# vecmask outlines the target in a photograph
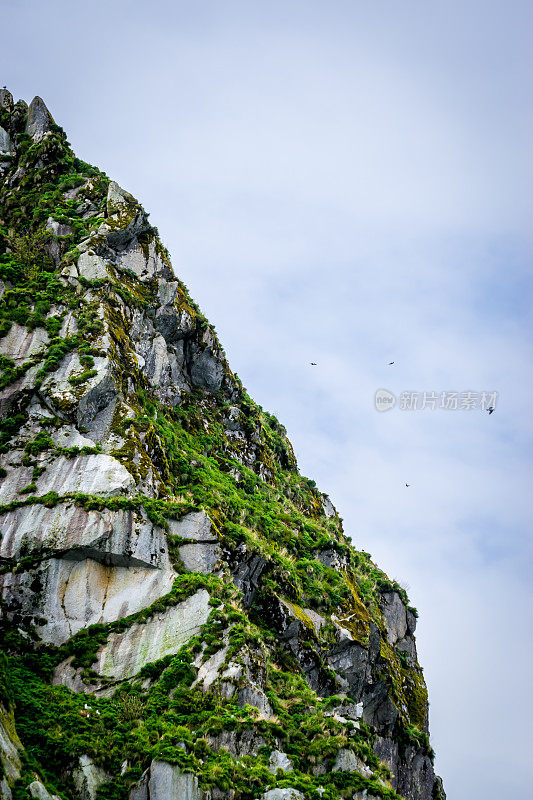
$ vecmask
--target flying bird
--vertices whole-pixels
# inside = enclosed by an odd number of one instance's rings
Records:
[[[411,485],[406,483],[405,486],[407,487],[411,487],[409,486]]]
[[[315,366],[318,364],[315,362],[310,362],[311,365]]]
[[[493,408],[495,407],[489,407],[487,410],[489,414],[489,415],[493,413],[495,409]]]
[[[390,361],[388,365],[392,365],[396,362],[393,361],[391,363]]]

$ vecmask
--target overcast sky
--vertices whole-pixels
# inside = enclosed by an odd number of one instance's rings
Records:
[[[27,101],[40,94],[82,158],[97,165],[144,202],[171,253],[175,269],[218,331],[232,366],[256,401],[286,424],[302,470],[332,497],[354,542],[406,587],[419,612],[418,647],[430,691],[432,739],[449,800],[494,800],[529,796],[531,761],[531,466],[532,412],[531,349],[532,25],[531,2],[483,0],[262,0],[201,2],[36,2],[0,0],[0,82]],[[374,393],[380,387],[395,392],[499,392],[496,410],[374,410]]]

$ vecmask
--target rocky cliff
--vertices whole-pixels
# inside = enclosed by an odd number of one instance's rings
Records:
[[[0,795],[3,800],[28,798],[78,800],[225,800],[444,799],[429,743],[427,692],[415,645],[416,610],[410,607],[405,591],[376,567],[367,553],[354,550],[331,501],[298,471],[294,454],[280,422],[253,402],[229,366],[215,332],[172,269],[168,254],[139,202],[100,171],[77,158],[40,97],[28,106],[3,89],[0,93],[0,545],[1,626],[0,685]]]

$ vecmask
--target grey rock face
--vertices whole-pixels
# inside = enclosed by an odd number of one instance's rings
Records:
[[[221,550],[218,542],[218,538],[212,529],[211,521],[205,512],[194,512],[186,515],[181,521],[171,520],[169,526],[171,533],[185,539],[190,539],[190,543],[182,544],[179,548],[180,557],[187,571],[199,572],[206,574],[211,573],[221,556]]]
[[[73,230],[71,226],[65,223],[58,222],[51,217],[49,217],[46,223],[46,228],[52,232],[53,236],[52,240],[48,244],[47,249],[56,265],[59,265],[62,255],[66,248],[62,247],[61,238],[72,234]]]
[[[74,781],[80,800],[96,800],[98,787],[111,779],[102,769],[95,765],[92,759],[87,755],[82,755],[79,760],[79,767],[73,771],[73,775]]]
[[[234,432],[239,431],[242,427],[241,417],[241,413],[239,409],[234,406],[230,406],[227,410],[225,417],[225,430]]]
[[[379,798],[374,795],[368,794],[368,792],[366,789],[360,792],[356,792],[353,796],[352,800],[379,800]]]
[[[108,435],[116,405],[118,397],[118,393],[114,377],[106,368],[100,369],[92,384],[79,400],[77,411],[77,425],[84,428],[93,439],[99,443],[103,442]]]
[[[164,612],[156,614],[145,623],[135,623],[121,633],[111,632],[106,643],[99,650],[96,661],[91,668],[103,677],[123,680],[134,676],[147,664],[176,653],[193,636],[197,635],[210,614],[209,593],[202,589],[176,606],[171,606]],[[85,685],[71,663],[71,659],[67,659],[55,669],[53,684],[67,686],[75,691],[84,692],[93,691],[99,687]],[[149,604],[146,597],[143,607]]]
[[[130,791],[129,800],[208,800],[208,795],[199,788],[197,777],[191,774],[185,773],[176,765],[157,760],[152,762],[149,769],[143,776],[138,786]]]
[[[12,155],[13,149],[11,139],[7,131],[0,127],[0,158],[5,155]]]
[[[135,624],[122,633],[111,633],[106,644],[99,652],[95,666],[95,671],[104,676],[120,680],[130,677],[138,673],[145,664],[155,661],[177,652],[190,638],[198,633],[207,620],[210,610],[208,605],[209,593],[202,589],[178,605],[168,608],[166,612],[154,616],[146,624]]]
[[[35,624],[37,633],[43,641],[59,645],[83,628],[98,622],[111,622],[121,617],[135,613],[170,591],[175,575],[172,570],[157,570],[141,567],[110,567],[88,558],[81,561],[74,561],[67,558],[51,558],[41,562],[32,569],[24,572],[3,574],[0,578],[0,588],[5,605],[4,612],[7,618],[18,622],[23,621]]]
[[[61,503],[51,508],[38,505],[28,508],[23,507],[0,515],[1,536],[0,543],[0,559],[8,560],[19,558],[23,552],[34,557],[46,557],[62,555],[73,561],[80,561],[88,557],[108,566],[144,566],[154,568],[169,568],[165,531],[156,527],[141,515],[129,510],[119,511],[85,511],[82,507],[65,503]]]
[[[12,800],[12,793],[10,787],[5,778],[0,781],[0,800]]]
[[[203,654],[199,655],[194,663],[198,669],[197,678],[194,685],[201,684],[204,691],[207,691],[211,686],[220,677],[220,671],[224,664],[228,649],[227,637],[225,638],[223,646],[205,661],[203,659]]]
[[[333,518],[336,514],[336,511],[330,499],[327,495],[323,495],[322,500],[324,512],[327,519]]]
[[[192,353],[192,365],[190,371],[191,378],[193,386],[207,392],[216,392],[221,388],[224,372],[222,364],[211,348],[207,347],[202,351],[197,351]]]
[[[31,390],[35,380],[36,375],[39,369],[38,364],[26,371],[25,374],[9,386],[0,391],[0,417],[8,416],[19,406],[21,398],[25,398]]]
[[[51,130],[54,123],[53,119],[44,102],[40,97],[36,96],[29,105],[26,127],[26,131],[34,141],[39,141],[45,134]]]
[[[148,280],[161,273],[164,265],[160,264],[153,246],[143,247],[139,242],[137,237],[148,229],[148,225],[145,219],[138,213],[132,212],[131,221],[126,229],[118,229],[114,231],[107,230],[106,236],[116,255],[115,265],[119,274],[122,270],[133,273],[141,280]],[[113,217],[112,216],[107,224],[108,229]]]
[[[22,764],[21,755],[23,749],[15,729],[13,714],[11,710],[7,710],[0,702],[0,764],[7,783],[12,785],[20,776]]]
[[[212,523],[208,515],[203,511],[189,513],[180,520],[171,519],[168,521],[170,533],[184,539],[190,540],[194,542],[213,543],[218,542],[218,537],[212,527]]]
[[[184,345],[183,341],[179,342],[172,346],[167,344],[163,336],[157,333],[151,337],[147,324],[144,331],[140,334],[143,338],[135,344],[139,364],[151,385],[154,386],[157,396],[164,402],[170,402],[173,406],[178,403],[183,391],[190,391],[190,387],[185,360]]]
[[[337,570],[346,569],[347,565],[346,557],[334,549],[325,549],[318,552],[317,557],[318,559],[323,565]]]
[[[381,608],[387,627],[387,639],[389,643],[393,645],[405,636],[407,632],[407,615],[405,606],[397,592],[391,592],[383,595],[383,603]]]
[[[193,572],[200,572],[204,574],[212,573],[221,555],[221,550],[218,544],[194,543],[182,545],[179,549],[179,553],[186,570]]]
[[[134,487],[134,480],[126,468],[116,459],[108,455],[101,453],[68,458],[61,456],[50,461],[44,473],[35,482],[34,495],[43,495],[53,491],[60,495],[70,493],[100,494],[104,496],[111,496],[125,493]],[[5,504],[20,498],[19,491],[32,482],[32,469],[22,466],[10,470],[0,489],[0,504]]]
[[[264,738],[256,733],[253,729],[245,729],[241,731],[222,730],[219,734],[208,737],[210,745],[216,752],[223,748],[235,757],[250,756],[257,756],[261,747],[266,747],[266,742]]]
[[[326,716],[332,716],[335,718],[343,718],[344,720],[357,721],[363,717],[363,703],[361,702],[356,704],[350,703],[333,708],[330,712],[326,712]]]
[[[227,698],[233,698],[242,707],[248,704],[257,708],[261,717],[269,719],[273,716],[273,712],[263,687],[265,683],[265,666],[260,653],[246,647],[241,650],[238,662],[232,661],[220,674],[220,690],[222,695]]]
[[[408,635],[412,636],[415,632],[417,621],[416,615],[409,609],[407,609],[407,629]]]
[[[105,236],[110,247],[122,249],[129,245],[128,253],[132,258],[125,254],[121,260],[120,266],[125,269],[130,269],[141,277],[151,277],[154,273],[148,276],[144,272],[146,268],[146,259],[143,254],[143,250],[135,238],[151,229],[147,219],[147,215],[132,195],[125,191],[115,182],[111,181],[108,188],[107,203],[107,220],[99,227],[98,234]],[[135,268],[138,263],[144,265],[140,272]]]
[[[18,365],[39,354],[43,353],[49,341],[49,337],[46,331],[42,328],[36,328],[30,331],[25,327],[13,322],[7,335],[0,339],[0,354],[13,360]]]
[[[288,772],[293,771],[293,767],[292,763],[288,757],[283,751],[275,750],[270,754],[269,763],[269,770],[275,775],[278,769]]]
[[[155,320],[155,327],[169,344],[174,344],[191,335],[194,330],[194,323],[190,315],[187,311],[183,310],[177,313],[173,307],[167,305],[157,310]]]
[[[337,772],[342,771],[351,773],[353,772],[357,772],[367,777],[371,777],[373,773],[353,751],[348,749],[339,750],[332,772]]]
[[[374,750],[379,759],[386,764],[391,771],[391,787],[396,790],[398,785],[399,751],[398,743],[390,738],[377,736],[374,745]]]
[[[109,279],[109,273],[104,260],[92,252],[88,251],[89,252],[82,252],[76,264],[79,276],[88,280]]]
[[[178,287],[179,285],[177,281],[170,281],[163,279],[158,279],[158,296],[161,307],[172,306],[176,299]]]
[[[11,619],[27,619],[37,625],[37,631],[45,641],[60,644],[80,629],[96,622],[109,622],[136,612],[170,591],[175,575],[170,563],[164,531],[150,523],[143,512],[102,510],[88,512],[75,504],[61,503],[51,508],[39,505],[16,509],[1,515],[0,559],[7,563],[27,554],[37,561],[29,571],[3,574],[0,578],[0,585],[5,603],[4,613]]]
[[[239,705],[243,707],[249,705],[257,708],[261,717],[268,719],[273,716],[273,712],[266,695],[260,684],[250,680],[245,685],[240,687],[236,694],[236,698]]]
[[[57,795],[52,795],[48,792],[43,784],[39,781],[34,781],[27,787],[32,797],[36,800],[60,800]]]
[[[305,800],[304,795],[296,789],[290,788],[280,788],[278,789],[273,789],[266,792],[262,795],[262,800]]]

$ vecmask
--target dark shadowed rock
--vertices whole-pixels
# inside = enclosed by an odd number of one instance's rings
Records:
[[[244,606],[248,607],[252,604],[255,594],[260,584],[261,577],[267,565],[267,561],[258,554],[249,552],[243,544],[232,555],[232,573],[234,582],[238,589],[242,590]]]
[[[0,108],[4,109],[10,113],[13,109],[13,97],[10,91],[2,88],[0,91]]]

